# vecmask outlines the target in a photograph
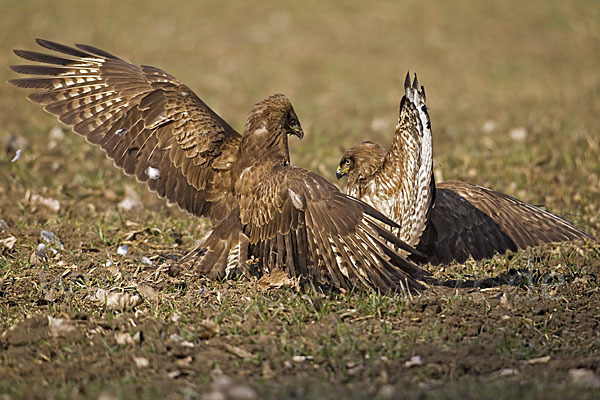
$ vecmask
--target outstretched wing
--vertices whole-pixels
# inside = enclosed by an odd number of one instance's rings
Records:
[[[417,249],[427,255],[426,257],[411,257],[416,261],[433,265],[448,264],[455,260],[459,263],[463,263],[471,256],[476,260],[493,257],[496,252],[503,253],[508,250],[517,251],[517,246],[512,239],[502,232],[501,227],[491,218],[452,190],[437,188],[436,193],[435,204],[431,210],[426,228],[421,237]]]
[[[514,241],[518,247],[523,248],[539,245],[543,243],[549,243],[580,239],[594,239],[593,237],[567,220],[542,209],[514,198],[506,194],[476,185],[458,181],[449,181],[438,184],[438,187],[454,191],[475,207],[490,217],[501,227],[502,231]]]
[[[192,214],[209,216],[214,223],[223,219],[234,206],[231,202],[233,182],[230,169],[236,162],[241,136],[215,113],[187,87],[165,72],[151,66],[136,66],[97,48],[79,44],[74,48],[45,40],[37,39],[38,45],[61,54],[57,55],[21,50],[14,50],[19,57],[42,64],[10,66],[18,73],[38,76],[8,81],[16,86],[42,90],[28,95],[29,100],[43,105],[45,110],[57,116],[59,121],[71,127],[77,133],[86,137],[87,141],[102,148],[115,165],[129,175],[135,175],[138,180],[147,183],[149,189]]]
[[[405,94],[400,102],[399,115],[392,144],[384,157],[380,168],[375,174],[371,184],[376,191],[378,202],[385,206],[385,213],[401,225],[400,236],[410,244],[415,245],[418,241],[426,225],[428,211],[433,198],[432,173],[433,166],[431,125],[426,104],[426,97],[424,88],[419,86],[416,73],[412,84],[408,73],[405,80]]]
[[[243,176],[243,193],[240,200],[240,213],[243,229],[249,240],[251,253],[259,259],[261,270],[287,269],[290,276],[304,276],[342,288],[358,287],[379,289],[384,291],[412,289],[421,289],[421,285],[415,280],[428,275],[391,248],[397,246],[409,252],[416,252],[377,223],[382,222],[392,225],[396,225],[373,208],[340,192],[335,186],[316,174],[294,167],[276,166],[267,173],[246,172],[249,176]],[[252,177],[262,177],[260,183]],[[256,168],[271,168],[267,165]]]
[[[496,253],[548,243],[580,239],[594,239],[591,235],[578,228],[568,221],[551,213],[502,193],[483,187],[459,181],[448,181],[437,184],[435,204],[431,211],[429,223],[417,248],[428,255],[426,261],[432,264],[446,264],[454,260],[462,262],[472,255],[475,260],[492,257]]]

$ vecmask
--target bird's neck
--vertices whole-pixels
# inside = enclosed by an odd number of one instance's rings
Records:
[[[263,134],[259,132],[258,134],[244,134],[240,147],[240,154],[243,165],[245,167],[251,166],[261,159],[274,158],[283,157],[288,164],[290,159],[289,153],[287,133],[283,132],[278,133],[270,132]],[[262,129],[266,128],[258,128]]]

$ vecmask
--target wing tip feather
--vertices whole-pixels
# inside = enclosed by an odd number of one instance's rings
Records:
[[[411,89],[410,88],[411,86],[410,71],[407,71],[406,78],[405,76],[404,86],[405,90]]]

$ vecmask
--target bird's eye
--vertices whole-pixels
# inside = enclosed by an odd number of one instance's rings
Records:
[[[289,125],[292,126],[297,125],[298,123],[297,119],[293,117],[292,116],[289,120]]]
[[[345,159],[347,160],[344,160],[344,165],[346,165],[350,164],[350,160],[349,159]]]

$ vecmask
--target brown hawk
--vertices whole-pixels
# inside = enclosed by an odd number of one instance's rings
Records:
[[[290,276],[302,276],[341,288],[354,286],[385,290],[405,290],[423,287],[415,280],[428,275],[394,250],[397,246],[410,254],[416,252],[381,226],[398,227],[395,223],[364,203],[343,194],[331,183],[315,174],[289,164],[288,135],[303,136],[303,131],[290,101],[282,94],[270,96],[255,105],[250,112],[241,135],[215,113],[186,86],[162,70],[148,66],[137,66],[91,46],[79,45],[75,48],[44,40],[36,40],[39,45],[60,54],[15,50],[18,56],[40,64],[11,66],[15,72],[38,76],[11,80],[15,86],[42,90],[27,96],[91,143],[102,148],[115,165],[147,185],[149,189],[193,215],[209,217],[213,227],[198,248],[185,255],[181,263],[211,277],[224,277],[237,268],[245,273],[265,273],[277,268],[286,270]]]
[[[399,224],[400,228],[395,231],[402,240],[424,253],[426,257],[412,256],[413,260],[435,264],[447,264],[454,260],[464,262],[470,255],[476,260],[491,257],[495,254],[550,242],[557,242],[578,239],[593,239],[593,237],[566,220],[540,208],[526,203],[505,194],[472,184],[458,181],[441,182],[436,185],[433,174],[432,137],[430,121],[426,105],[425,89],[419,87],[416,74],[412,85],[408,74],[405,81],[405,94],[400,102],[399,117],[392,145],[387,152],[378,144],[368,141],[359,144],[346,151],[342,157],[336,173],[337,178],[348,176],[346,193],[371,205]]]

